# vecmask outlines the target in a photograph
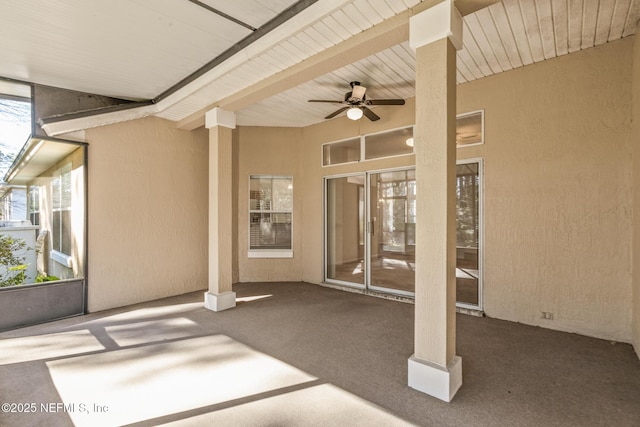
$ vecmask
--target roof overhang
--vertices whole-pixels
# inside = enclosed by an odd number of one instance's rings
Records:
[[[343,6],[344,0],[307,0],[298,2],[291,12],[280,18],[282,22],[278,21],[267,25],[264,31],[258,31],[245,42],[240,43],[175,86],[150,102],[136,103],[118,108],[113,108],[106,110],[97,109],[92,111],[79,112],[40,119],[39,124],[48,136],[53,137],[91,128],[145,117],[159,113],[190,96],[194,94],[221,76],[232,71],[242,63],[261,54],[277,45],[294,33],[298,32],[317,21],[319,16],[326,16]]]
[[[25,145],[8,171],[5,176],[5,180],[8,184],[15,185],[26,185],[31,182],[36,178],[40,176],[58,162],[66,157],[79,148],[78,144],[57,141],[39,138],[30,138]]]

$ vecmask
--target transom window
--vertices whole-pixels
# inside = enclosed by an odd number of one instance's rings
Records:
[[[464,113],[457,116],[456,125],[456,144],[458,148],[482,144],[484,143],[484,110],[480,110],[467,113]]]
[[[377,133],[364,135],[357,137],[344,140],[327,143],[323,145],[322,152],[322,162],[323,166],[328,166],[356,162],[406,155],[410,155],[414,153],[413,142],[413,127],[411,126]]]

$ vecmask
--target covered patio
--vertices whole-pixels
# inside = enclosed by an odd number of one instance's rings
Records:
[[[17,403],[14,411],[0,413],[0,425],[94,426],[112,425],[410,425],[631,426],[640,424],[640,364],[631,345],[597,339],[494,319],[457,315],[457,349],[464,362],[465,383],[452,402],[448,404],[407,387],[407,359],[413,351],[414,305],[297,282],[236,284],[237,309],[215,313],[205,309],[199,292],[0,333],[0,401]],[[36,409],[24,414],[27,404]]]

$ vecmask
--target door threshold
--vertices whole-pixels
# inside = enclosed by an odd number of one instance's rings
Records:
[[[414,304],[414,298],[401,295],[370,290],[368,289],[352,287],[347,285],[343,285],[323,282],[318,285],[325,287],[355,293],[371,296],[378,298],[397,301],[407,303]]]
[[[353,287],[345,285],[323,282],[318,285],[325,287],[348,292],[366,295],[378,298],[396,301],[411,304],[415,304],[414,298],[396,294],[388,293]],[[462,314],[478,317],[485,317],[484,311],[480,309],[473,309],[461,307],[456,307],[456,312]]]
[[[476,317],[485,317],[485,314],[483,310],[479,309],[473,309],[462,307],[456,307],[456,312],[462,314],[464,314]]]

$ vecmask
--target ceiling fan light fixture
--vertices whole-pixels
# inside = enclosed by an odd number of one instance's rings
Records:
[[[364,116],[371,121],[375,121],[380,120],[380,117],[368,107],[383,105],[389,106],[396,105],[405,105],[405,99],[366,99],[366,87],[360,86],[359,82],[354,81],[350,83],[352,91],[346,93],[343,100],[311,99],[307,102],[316,102],[338,104],[342,104],[343,106],[325,117],[324,120],[332,119],[346,111],[347,117],[351,120],[357,121]]]
[[[356,107],[352,107],[347,110],[347,117],[352,120],[358,120],[363,117],[363,112],[360,108]]]

